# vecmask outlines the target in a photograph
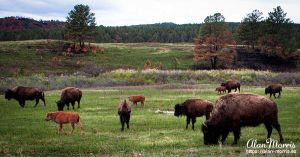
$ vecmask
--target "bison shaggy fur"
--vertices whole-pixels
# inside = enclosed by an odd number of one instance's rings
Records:
[[[76,100],[78,104],[78,108],[80,108],[80,101],[82,96],[82,92],[79,88],[71,87],[67,87],[62,90],[61,97],[59,101],[57,101],[57,106],[59,111],[63,111],[64,106],[67,105],[67,109],[69,110],[69,103],[71,103],[74,110],[75,101],[76,103]]]
[[[145,97],[141,95],[133,95],[129,97],[129,101],[133,102],[137,107],[137,102],[141,102],[141,106],[144,107]]]
[[[33,87],[28,87],[18,86],[12,89],[7,89],[5,92],[5,98],[9,100],[13,98],[14,99],[18,101],[20,106],[23,107],[25,106],[25,101],[28,100],[36,100],[36,103],[34,107],[36,107],[39,102],[39,100],[40,98],[43,102],[45,107],[46,105],[44,96],[44,92],[41,89]]]
[[[264,124],[266,128],[268,133],[266,138],[270,138],[272,131],[273,126],[278,132],[280,137],[280,140],[282,143],[283,139],[281,132],[281,128],[278,119],[278,111],[276,103],[269,99],[265,97],[251,94],[227,94],[229,95],[222,96],[218,99],[212,112],[210,117],[207,121],[202,124],[202,131],[204,135],[204,144],[217,144],[219,140],[223,144],[230,131],[234,133],[234,140],[233,144],[237,144],[240,136],[241,127],[248,126],[257,126],[262,123]]]
[[[204,115],[206,116],[206,118],[207,120],[210,116],[210,112],[211,112],[213,108],[213,104],[210,102],[206,100],[198,99],[189,99],[184,102],[185,103],[180,104],[176,104],[174,108],[175,108],[174,116],[180,117],[178,116],[183,115],[184,115],[187,117],[186,122],[186,129],[187,129],[191,119],[192,121],[192,128],[194,131],[194,124],[196,121],[196,117],[200,117]]]
[[[240,86],[241,86],[239,81],[235,80],[229,80],[223,83],[221,83],[221,86],[227,87],[226,88],[228,92],[229,94],[233,88],[234,90],[235,88],[235,93],[237,90],[237,88],[240,93]]]
[[[270,85],[266,88],[265,89],[265,94],[270,94],[270,99],[273,93],[274,98],[276,98],[276,93],[279,93],[278,98],[281,96],[282,89],[282,85],[280,84],[272,84],[274,85]]]
[[[131,111],[131,107],[130,104],[127,103],[125,99],[124,101],[119,104],[118,109],[118,114],[120,118],[121,126],[122,126],[121,131],[124,131],[124,127],[125,123],[126,123],[128,130],[129,128],[129,124]]]

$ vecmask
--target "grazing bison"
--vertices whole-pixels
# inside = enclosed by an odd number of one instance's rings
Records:
[[[280,84],[272,84],[274,85],[270,85],[266,88],[265,89],[265,94],[270,94],[270,99],[273,93],[274,98],[276,98],[276,93],[279,93],[278,98],[281,96],[282,89],[282,85]]]
[[[118,109],[118,114],[120,117],[120,121],[122,126],[121,131],[124,131],[124,124],[126,123],[128,130],[129,128],[129,124],[131,111],[131,107],[130,104],[127,103],[125,99],[123,102],[119,104]]]
[[[269,99],[265,97],[251,94],[226,94],[228,95],[222,96],[218,99],[209,119],[202,124],[202,131],[204,135],[204,144],[217,144],[220,137],[221,137],[220,141],[223,144],[229,132],[233,132],[234,136],[234,140],[233,144],[237,144],[240,137],[240,133],[241,127],[248,126],[257,126],[263,122],[268,132],[267,138],[270,138],[272,131],[273,126],[278,132],[280,137],[280,142],[283,142],[280,125],[278,121],[278,111],[276,103]]]
[[[187,116],[186,123],[186,129],[187,129],[190,122],[190,119],[192,119],[192,128],[194,131],[194,124],[196,121],[196,117],[200,117],[204,115],[206,116],[206,119],[208,119],[213,108],[213,104],[210,102],[206,100],[198,99],[188,99],[182,104],[176,104],[174,108],[175,108],[174,116],[186,115]]]
[[[63,124],[66,124],[71,123],[72,127],[72,131],[69,133],[72,134],[75,128],[75,124],[78,124],[80,126],[81,130],[81,134],[82,134],[83,128],[80,122],[80,117],[78,113],[76,112],[65,112],[59,111],[61,112],[48,112],[45,120],[48,121],[53,121],[59,125],[59,128],[58,133],[62,132],[63,130]]]
[[[67,105],[67,109],[69,110],[69,103],[71,103],[74,110],[75,101],[76,102],[77,100],[78,104],[78,108],[80,108],[80,102],[82,95],[82,93],[80,89],[79,88],[71,87],[67,87],[62,90],[61,98],[58,102],[57,100],[57,106],[59,111],[63,111],[64,106]]]
[[[218,87],[217,87],[215,91],[218,91],[219,94],[224,93],[226,93],[226,87],[224,86],[220,86]]]
[[[235,88],[235,93],[237,90],[237,88],[240,93],[240,85],[239,81],[235,80],[230,80],[228,81],[224,82],[226,83],[221,83],[221,86],[227,87],[226,88],[228,92],[229,94],[233,88],[234,90]]]
[[[130,96],[129,99],[129,100],[135,104],[137,107],[137,102],[141,102],[142,107],[144,107],[144,105],[145,97],[141,95],[132,95],[134,96]]]
[[[5,92],[5,98],[9,100],[12,98],[18,101],[20,106],[23,107],[25,106],[25,101],[28,100],[36,100],[36,103],[34,107],[36,107],[39,102],[39,100],[40,98],[43,102],[45,107],[46,105],[44,96],[44,92],[41,89],[33,87],[27,87],[19,86],[12,89],[7,89]]]

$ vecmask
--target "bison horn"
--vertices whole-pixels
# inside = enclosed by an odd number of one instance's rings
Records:
[[[207,124],[204,122],[202,125],[206,128],[208,128]]]

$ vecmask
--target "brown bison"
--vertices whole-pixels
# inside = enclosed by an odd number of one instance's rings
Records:
[[[268,132],[267,138],[270,138],[272,131],[273,126],[278,132],[280,137],[280,141],[283,142],[280,125],[278,121],[278,111],[276,103],[269,99],[265,97],[251,94],[226,94],[228,95],[222,96],[218,99],[209,119],[202,124],[202,131],[204,135],[204,144],[217,144],[220,138],[221,143],[223,144],[229,132],[233,132],[234,136],[234,140],[233,144],[237,144],[240,137],[240,133],[241,127],[248,126],[257,126],[263,122]]]
[[[44,96],[44,92],[41,89],[33,87],[27,87],[19,86],[12,89],[7,89],[5,92],[5,98],[9,100],[12,98],[18,101],[20,106],[23,107],[25,106],[25,101],[28,100],[36,100],[36,103],[34,107],[36,107],[39,102],[39,100],[40,98],[43,102],[45,107],[46,105]]]
[[[272,84],[274,85],[270,85],[266,88],[265,89],[265,94],[270,94],[270,99],[273,93],[274,98],[276,98],[276,93],[279,93],[278,98],[281,96],[282,89],[282,85],[280,84]]]
[[[80,89],[79,88],[71,87],[67,87],[62,90],[61,97],[59,101],[57,101],[57,106],[59,111],[63,111],[64,106],[67,105],[67,109],[69,110],[69,103],[71,103],[74,110],[75,101],[76,103],[76,100],[78,104],[78,108],[80,108],[80,102],[82,95],[82,93]]]
[[[218,87],[217,87],[215,91],[218,91],[219,94],[224,93],[226,93],[226,87],[224,86],[220,86]]]
[[[129,97],[129,100],[135,104],[137,107],[137,102],[141,102],[142,107],[144,107],[144,105],[145,97],[141,95],[133,95]]]
[[[53,121],[59,125],[59,128],[58,133],[62,132],[63,130],[63,124],[66,124],[71,123],[72,129],[71,133],[69,134],[72,134],[75,128],[75,124],[79,125],[81,129],[81,134],[83,130],[83,128],[80,122],[80,117],[78,113],[76,112],[65,112],[59,111],[61,112],[48,112],[45,120],[48,121]]]
[[[126,123],[128,130],[129,128],[129,124],[131,111],[131,107],[130,104],[127,103],[125,99],[124,101],[119,104],[118,109],[118,114],[120,118],[121,126],[122,126],[121,131],[124,131],[124,127],[125,123]]]
[[[211,112],[213,108],[213,104],[210,102],[206,100],[198,99],[189,99],[184,102],[185,103],[180,104],[176,104],[174,108],[175,108],[174,116],[180,117],[178,116],[182,115],[186,115],[187,116],[186,123],[186,129],[187,129],[190,122],[190,119],[192,119],[192,128],[194,131],[194,124],[196,121],[196,117],[200,117],[204,115],[206,116],[206,118],[207,120],[210,116],[210,112]]]
[[[221,83],[221,86],[227,87],[226,88],[228,92],[229,94],[233,88],[234,90],[235,88],[235,93],[237,90],[237,88],[240,93],[240,82],[236,80],[229,80],[224,83]]]

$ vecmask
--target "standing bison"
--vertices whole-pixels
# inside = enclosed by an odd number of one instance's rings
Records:
[[[125,123],[126,123],[128,130],[129,128],[129,124],[131,111],[131,107],[130,104],[127,103],[125,99],[123,102],[119,104],[118,109],[118,114],[120,118],[121,126],[122,126],[121,131],[124,131],[124,127]]]
[[[240,133],[241,127],[246,126],[257,126],[263,122],[268,132],[267,138],[270,138],[272,131],[273,126],[278,132],[280,137],[280,142],[283,142],[280,125],[278,121],[278,111],[276,103],[269,99],[265,97],[256,95],[248,94],[229,94],[224,96],[223,96],[218,99],[209,119],[202,124],[202,131],[204,135],[204,144],[217,144],[220,138],[221,143],[223,144],[229,132],[233,132],[234,136],[234,140],[233,144],[237,144],[240,137]]]
[[[5,92],[5,98],[9,100],[12,98],[18,101],[20,106],[23,107],[25,106],[25,101],[28,100],[36,100],[36,103],[34,107],[36,107],[39,102],[39,100],[40,98],[43,102],[45,107],[46,105],[44,96],[44,92],[41,89],[33,87],[27,87],[19,86],[12,89],[7,89]]]
[[[219,94],[224,93],[226,93],[226,87],[222,86],[220,86],[216,88],[215,91],[218,91]]]
[[[67,105],[67,109],[69,110],[69,103],[71,103],[74,110],[75,101],[76,103],[76,100],[78,104],[78,108],[80,108],[80,102],[82,95],[82,93],[80,89],[79,88],[71,87],[67,87],[63,89],[61,94],[61,98],[58,102],[57,100],[57,106],[59,111],[63,111],[64,106]]]
[[[192,128],[194,131],[194,124],[196,121],[196,117],[200,117],[204,115],[206,116],[206,119],[208,119],[213,108],[213,104],[210,102],[206,100],[198,99],[188,99],[182,104],[176,104],[174,108],[175,108],[174,116],[180,117],[178,116],[182,115],[186,115],[187,116],[186,123],[186,129],[187,129],[190,122],[190,119],[192,119]]]
[[[221,86],[227,87],[226,88],[228,92],[229,94],[233,88],[234,90],[235,88],[235,93],[237,90],[237,88],[240,93],[240,82],[236,80],[229,80],[223,83],[221,83]]]
[[[265,94],[270,94],[270,99],[273,93],[274,98],[276,98],[276,93],[279,93],[278,98],[281,96],[282,89],[282,85],[280,84],[272,84],[274,85],[270,85],[266,88],[265,89]]]
[[[129,97],[129,100],[135,104],[137,107],[137,102],[141,102],[141,106],[144,107],[144,105],[145,97],[141,95],[133,95]]]

